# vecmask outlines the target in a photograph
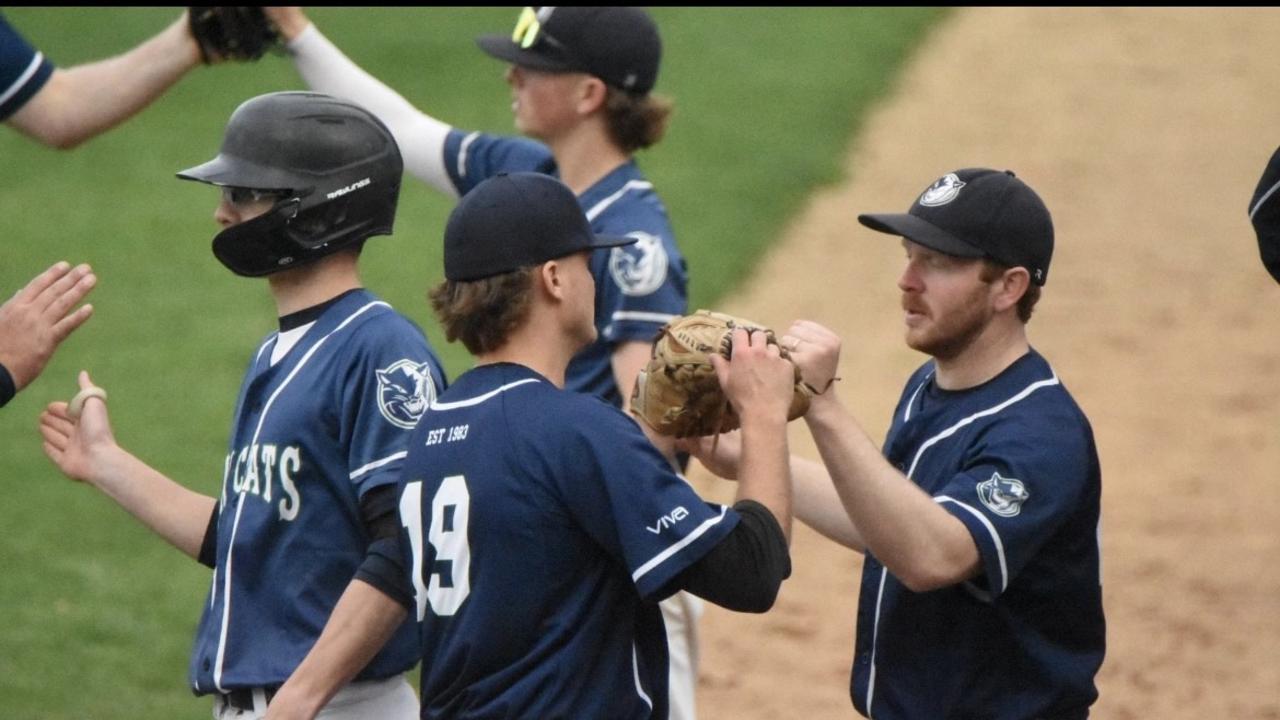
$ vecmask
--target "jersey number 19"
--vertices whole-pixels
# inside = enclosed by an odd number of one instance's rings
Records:
[[[424,619],[427,603],[437,616],[453,616],[458,610],[470,593],[469,576],[470,550],[468,543],[469,492],[463,475],[445,477],[432,499],[428,539],[434,551],[435,558],[428,573],[429,583],[423,576],[424,553],[422,517],[422,481],[407,482],[399,504],[401,520],[409,535],[413,562],[412,573],[419,622]]]

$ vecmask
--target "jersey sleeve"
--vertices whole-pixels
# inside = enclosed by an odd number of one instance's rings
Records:
[[[348,449],[348,475],[361,497],[372,488],[396,482],[406,454],[408,440],[418,421],[445,384],[442,366],[419,329],[406,319],[389,313],[363,325],[352,341],[354,347],[341,390],[340,445]]]
[[[54,65],[40,52],[35,49],[0,14],[0,121],[7,119],[27,103],[47,82],[53,73]]]
[[[593,270],[598,284],[597,322],[601,324],[600,338],[613,345],[630,341],[650,342],[663,325],[687,312],[687,267],[664,218],[654,212],[652,217],[643,217],[649,213],[640,212],[610,220],[593,228],[598,233],[638,238],[636,243],[596,252],[593,257]]]
[[[740,516],[731,508],[703,501],[684,480],[674,472],[633,421],[614,408],[588,396],[579,396],[577,431],[570,434],[562,449],[569,467],[579,467],[582,471],[557,478],[562,500],[575,520],[605,551],[625,564],[640,595],[650,601],[660,600],[664,586],[716,546],[737,524]]]
[[[537,172],[554,175],[556,169],[554,158],[548,147],[530,139],[500,136],[478,132],[470,132],[452,129],[446,137],[443,149],[445,169],[459,196],[464,195],[484,180],[500,172]]]
[[[1091,475],[1091,440],[1086,426],[1068,417],[1022,415],[1005,419],[988,427],[981,441],[974,446],[964,467],[934,499],[967,526],[979,550],[983,571],[982,590],[994,597],[1000,595],[1047,541],[1060,529],[1075,509]]]

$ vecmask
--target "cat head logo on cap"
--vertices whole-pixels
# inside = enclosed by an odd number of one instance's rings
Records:
[[[931,207],[944,205],[954,200],[966,183],[960,180],[955,173],[949,173],[935,182],[930,188],[923,193],[919,200],[920,205]]]

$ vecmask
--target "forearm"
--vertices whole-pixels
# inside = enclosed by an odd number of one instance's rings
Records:
[[[408,612],[397,602],[370,585],[359,580],[353,580],[339,600],[317,642],[272,701],[272,715],[304,717],[314,717],[336,693],[366,667],[406,618]]]
[[[443,159],[443,146],[451,126],[420,111],[399,94],[359,67],[319,31],[314,24],[308,24],[286,46],[301,77],[310,89],[356,102],[366,108],[386,124],[399,145],[406,171],[447,195],[456,196],[456,191],[445,170]]]
[[[833,395],[815,401],[806,419],[842,505],[868,550],[893,573],[914,590],[929,589],[950,584],[964,578],[977,565],[976,547],[963,524],[937,505],[933,499],[888,462],[856,421]]]
[[[152,102],[199,63],[199,51],[186,26],[187,22],[184,15],[161,33],[122,55],[65,69],[56,70],[45,87],[9,120],[19,129],[52,146],[68,149],[128,119]]]
[[[795,517],[824,536],[846,547],[862,553],[865,549],[865,544],[850,516],[846,511],[826,469],[821,463],[792,455],[791,468]]]
[[[210,516],[214,512],[216,500],[188,489],[165,476],[122,449],[116,447],[109,455],[101,459],[91,483],[154,532],[192,558],[198,559]]]
[[[742,418],[742,457],[738,480],[738,488],[735,501],[752,500],[761,504],[772,513],[789,545],[791,534],[792,505],[786,420],[784,416],[762,416],[746,414]]]

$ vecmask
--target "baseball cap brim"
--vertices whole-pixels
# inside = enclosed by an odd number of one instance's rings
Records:
[[[476,44],[488,55],[522,67],[553,72],[572,71],[578,69],[566,59],[556,57],[546,53],[521,48],[506,35],[492,34],[476,37]]]
[[[595,249],[608,248],[630,245],[637,242],[639,238],[627,236],[597,235],[593,235],[590,247]]]
[[[978,258],[987,255],[984,251],[959,239],[928,222],[914,215],[904,213],[900,214],[860,214],[858,218],[859,222],[870,229],[883,233],[901,236],[926,247],[950,256],[966,258]]]

